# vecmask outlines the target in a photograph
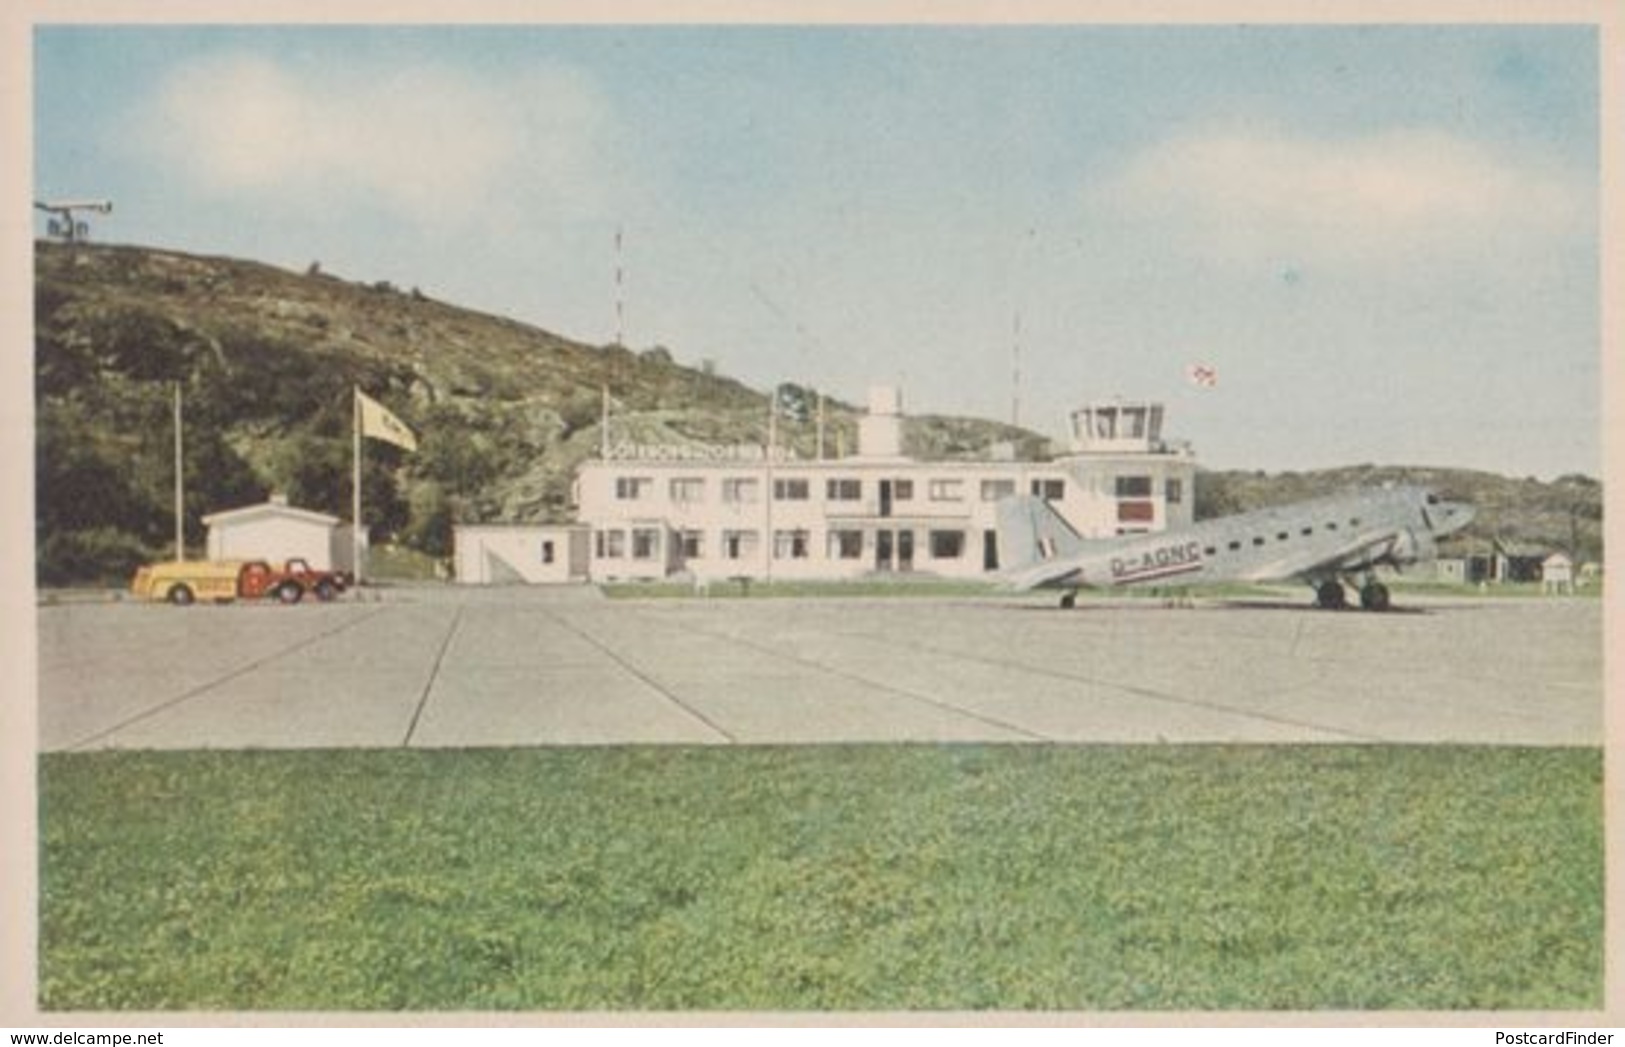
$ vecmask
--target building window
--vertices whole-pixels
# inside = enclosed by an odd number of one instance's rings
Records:
[[[774,559],[804,559],[808,557],[809,531],[797,529],[797,530],[774,531]]]
[[[704,480],[700,478],[675,478],[670,481],[669,487],[670,499],[673,503],[688,504],[697,503],[703,501],[704,495]]]
[[[758,481],[754,478],[729,478],[722,481],[722,498],[725,503],[742,504],[755,503],[758,499]]]
[[[1151,498],[1153,489],[1152,478],[1148,476],[1118,476],[1115,481],[1116,489],[1116,497],[1121,498]]]
[[[555,555],[555,543],[551,540],[543,540],[541,544],[541,562],[544,564],[550,564],[554,563]]]
[[[857,479],[828,479],[826,486],[826,496],[829,501],[857,501],[861,499],[861,481]]]
[[[956,479],[938,479],[929,481],[929,496],[932,501],[963,501],[963,481]]]
[[[1155,515],[1155,508],[1153,503],[1148,501],[1123,501],[1118,503],[1118,521],[1123,522],[1148,523],[1154,521]]]
[[[680,533],[680,545],[682,556],[686,559],[698,559],[703,557],[703,532],[696,530],[685,530]]]
[[[595,537],[596,555],[598,559],[619,559],[625,557],[625,532],[621,530],[602,530],[597,532]]]
[[[964,554],[965,535],[963,531],[934,531],[929,532],[929,543],[932,558],[940,560],[951,560],[960,559]]]
[[[830,559],[856,560],[862,558],[863,542],[863,533],[857,530],[833,530],[828,533],[828,555]]]
[[[1015,480],[982,480],[980,486],[980,497],[982,502],[995,502],[1015,494]]]
[[[657,528],[635,528],[632,532],[632,558],[638,560],[650,560],[655,558],[659,547],[660,533]]]
[[[1182,480],[1177,478],[1168,478],[1165,483],[1165,498],[1167,503],[1171,505],[1180,504],[1183,498],[1183,487]]]
[[[1064,496],[1064,481],[1059,479],[1036,479],[1031,482],[1031,494],[1047,501],[1061,501]]]
[[[644,498],[652,485],[652,479],[647,477],[617,477],[615,483],[615,495],[618,500],[634,501]]]
[[[774,480],[774,500],[779,501],[805,501],[809,499],[809,482],[805,479],[781,479]]]
[[[759,537],[756,531],[723,531],[723,554],[727,560],[744,560],[754,558],[758,550]]]
[[[909,501],[913,499],[913,482],[909,479],[895,479],[893,483],[893,498],[898,501]]]

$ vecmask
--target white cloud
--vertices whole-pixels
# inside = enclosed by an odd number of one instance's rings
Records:
[[[280,63],[248,54],[197,61],[174,72],[131,124],[142,151],[191,187],[207,193],[295,207],[363,204],[420,225],[499,224],[533,204],[554,213],[593,214],[603,207],[611,125],[608,108],[588,80],[566,69],[545,69],[505,76],[484,76],[432,65],[391,69],[343,68],[306,76]]]
[[[1213,260],[1245,262],[1286,260],[1364,267],[1392,265],[1398,258],[1469,259],[1488,251],[1541,249],[1583,234],[1591,225],[1592,194],[1581,180],[1534,156],[1505,154],[1480,143],[1431,130],[1396,130],[1360,137],[1311,139],[1249,129],[1211,131],[1165,140],[1133,156],[1114,174],[1084,194],[1092,215],[1109,216],[1156,235],[1175,250]]]

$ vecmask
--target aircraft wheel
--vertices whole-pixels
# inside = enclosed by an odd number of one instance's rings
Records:
[[[1077,595],[1075,592],[1067,592],[1061,597],[1060,604],[1060,608],[1069,610],[1075,608]]]
[[[1388,588],[1381,583],[1373,582],[1363,587],[1360,594],[1361,604],[1364,609],[1371,611],[1387,611],[1390,607],[1390,594]]]
[[[1347,597],[1343,585],[1338,580],[1332,580],[1321,583],[1316,589],[1317,605],[1323,609],[1334,610],[1341,609],[1346,606]]]

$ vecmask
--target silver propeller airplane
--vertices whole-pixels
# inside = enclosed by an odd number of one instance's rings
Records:
[[[1333,496],[1201,522],[1188,527],[1151,534],[1085,541],[1042,499],[1024,496],[1006,498],[999,504],[998,545],[1007,565],[1006,581],[1016,589],[1063,588],[1062,606],[1072,607],[1078,588],[1182,587],[1228,581],[1255,582],[1302,580],[1314,589],[1317,605],[1334,610],[1347,605],[1345,579],[1358,591],[1362,608],[1386,611],[1391,595],[1374,573],[1379,566],[1401,567],[1435,556],[1437,539],[1469,524],[1475,509],[1464,503],[1445,501],[1419,487],[1392,487]]]

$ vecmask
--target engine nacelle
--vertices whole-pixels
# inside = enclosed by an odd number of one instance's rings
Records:
[[[1388,558],[1397,566],[1434,558],[1437,550],[1437,543],[1431,531],[1426,529],[1408,529],[1401,532],[1394,540],[1389,549]]]

